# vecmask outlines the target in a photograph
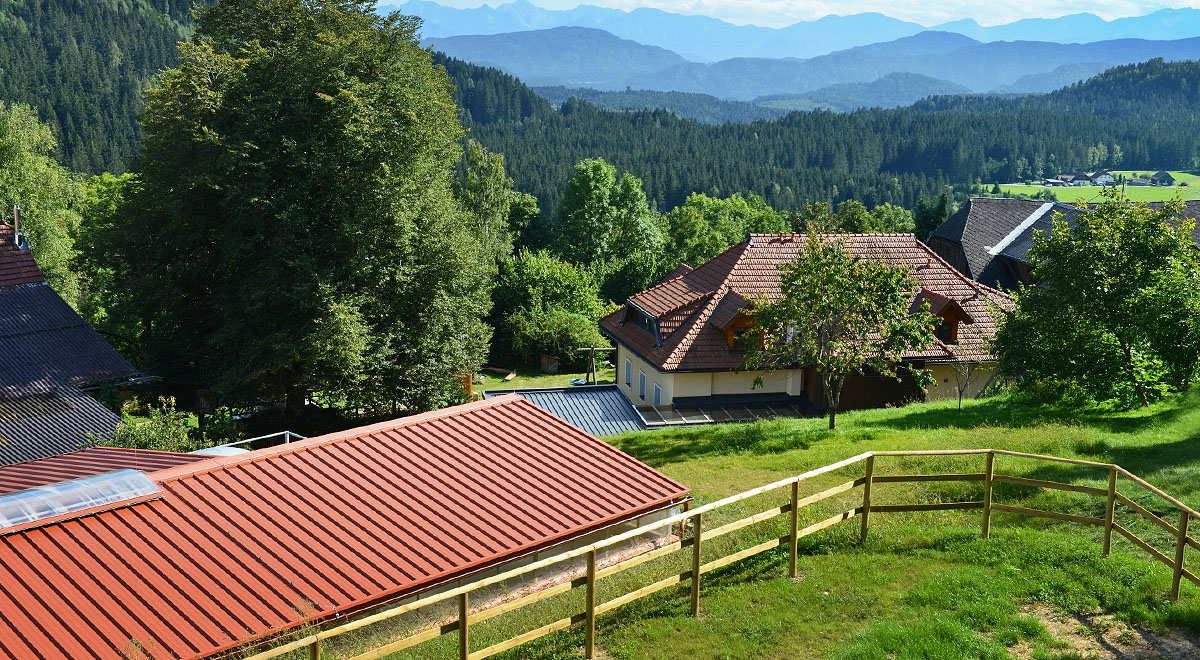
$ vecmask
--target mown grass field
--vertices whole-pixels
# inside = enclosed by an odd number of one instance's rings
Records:
[[[605,659],[703,658],[707,659],[810,658],[835,660],[1000,659],[1012,657],[1058,660],[1083,659],[1030,613],[1035,607],[1072,615],[1105,612],[1122,624],[1200,632],[1200,591],[1185,581],[1180,601],[1168,602],[1171,572],[1117,536],[1111,557],[1101,558],[1100,528],[994,513],[992,539],[980,540],[978,510],[872,515],[869,542],[858,546],[858,519],[801,539],[798,581],[786,577],[786,552],[775,550],[704,576],[699,620],[688,616],[687,586],[666,590],[597,618],[597,641]],[[1001,397],[968,402],[961,413],[947,402],[839,415],[839,430],[828,433],[823,420],[792,420],[650,431],[609,439],[612,443],[691,487],[701,504],[871,450],[971,448],[987,447],[1119,463],[1196,508],[1200,499],[1200,392],[1141,410],[1117,413],[1024,403]],[[472,651],[578,611],[583,595],[578,590],[472,627]],[[996,484],[995,502],[1090,516],[1103,516],[1104,500],[1091,495]],[[873,504],[980,500],[979,482],[876,484]],[[998,456],[995,472],[1106,488],[1106,471]],[[599,582],[599,603],[687,567],[686,551]],[[876,474],[980,472],[983,458],[978,457],[876,458]],[[579,657],[583,634],[578,625],[495,657],[512,659],[561,660]],[[783,517],[705,544],[704,562],[787,532],[788,524]],[[745,502],[706,521],[706,528],[784,503],[786,492]],[[862,494],[857,490],[801,511],[802,526],[858,504]],[[1116,519],[1168,554],[1174,554],[1170,536],[1126,511]],[[326,645],[327,657],[343,657],[377,645],[381,638],[362,634]],[[397,658],[457,658],[453,634]],[[1172,520],[1173,510],[1143,490],[1123,482],[1120,489],[1142,505]],[[801,496],[861,475],[861,466],[823,476],[803,486]]]
[[[1051,191],[1059,201],[1072,202],[1082,199],[1089,201],[1097,201],[1101,195],[1102,187],[1092,186],[1049,188],[1039,185],[1011,184],[1000,184],[1001,191],[1014,195],[1036,195],[1046,191]],[[1200,199],[1200,187],[1193,183],[1185,187],[1126,186],[1125,192],[1128,197],[1136,201],[1159,202],[1173,199],[1177,196],[1185,200]],[[1191,176],[1192,181],[1198,177]]]

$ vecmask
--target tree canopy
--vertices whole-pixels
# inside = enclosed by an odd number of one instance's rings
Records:
[[[1156,209],[1126,199],[1113,189],[1099,202],[1069,222],[1059,218],[1047,235],[1037,236],[1029,254],[1039,285],[1022,288],[1016,295],[1016,308],[1007,313],[996,339],[1001,371],[1027,388],[1046,388],[1062,396],[1128,404],[1146,403],[1168,392],[1183,390],[1196,380],[1200,354],[1200,259],[1192,242],[1192,220],[1179,221],[1180,203],[1174,201]]]
[[[417,42],[417,21],[397,14],[381,17],[370,0],[226,0],[199,14],[197,33],[181,47],[179,67],[165,72],[148,96],[143,121],[145,143],[136,162],[140,184],[127,198],[118,221],[107,224],[93,239],[122,289],[107,297],[106,310],[135,322],[145,348],[145,368],[212,404],[286,400],[295,411],[308,396],[343,402],[356,409],[399,405],[411,410],[436,408],[461,398],[457,374],[477,370],[484,357],[490,331],[482,321],[489,308],[491,258],[472,235],[480,222],[453,195],[453,171],[460,158],[462,134],[448,79]]]
[[[906,268],[852,255],[839,243],[838,236],[808,232],[806,246],[796,259],[780,267],[781,296],[773,301],[756,301],[752,314],[756,332],[743,335],[752,338],[743,367],[752,371],[809,366],[815,368],[823,384],[824,409],[829,416],[829,429],[834,429],[842,387],[847,376],[869,373],[899,378],[900,358],[909,351],[922,349],[933,343],[936,318],[929,312],[928,303],[910,314],[911,297],[917,285]],[[928,372],[914,372],[922,384],[927,384]]]

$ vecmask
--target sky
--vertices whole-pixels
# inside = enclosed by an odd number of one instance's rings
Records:
[[[583,3],[628,10],[640,7],[651,7],[678,13],[713,16],[733,23],[781,27],[802,20],[811,20],[832,14],[846,15],[867,12],[877,12],[929,26],[964,18],[972,18],[984,25],[1002,24],[1025,18],[1050,18],[1077,13],[1092,13],[1108,20],[1122,17],[1143,15],[1163,8],[1200,7],[1200,0],[1175,0],[1171,2],[1156,0],[1010,0],[1003,2],[976,0],[857,0],[849,1],[827,0],[585,0],[532,0],[536,5],[552,9],[568,9]],[[502,4],[508,0],[435,0],[440,4],[462,8]]]

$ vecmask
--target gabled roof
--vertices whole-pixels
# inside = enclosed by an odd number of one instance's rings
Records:
[[[299,625],[357,611],[469,575],[680,500],[689,492],[683,486],[519,397],[507,396],[229,457],[219,457],[147,474],[161,492],[0,533],[0,657],[111,658],[136,645],[152,658],[195,658],[226,650]]]
[[[722,330],[750,300],[760,297],[771,299],[780,296],[779,266],[796,258],[806,243],[804,235],[788,234],[755,234],[684,275],[632,296],[628,302],[660,318],[672,318],[673,331],[663,332],[661,344],[635,323],[624,323],[624,310],[619,310],[600,320],[600,329],[662,371],[725,370],[739,368],[745,355],[729,348]],[[986,346],[996,329],[988,307],[988,299],[1005,304],[1010,300],[1006,295],[970,281],[910,234],[845,234],[830,235],[854,255],[882,260],[909,268],[923,290],[935,291],[954,300],[977,322],[959,332],[959,344],[952,347],[937,342],[926,350],[904,357],[914,359],[965,360],[991,359]],[[723,302],[741,300],[740,307]]]
[[[0,239],[0,289],[17,286],[44,283],[44,277],[34,260],[31,253],[28,249],[20,249],[9,240]]]
[[[151,472],[208,459],[205,455],[110,447],[96,446],[67,453],[0,467],[0,495],[35,487],[121,469],[132,469],[144,472]]]
[[[986,285],[1007,290],[1015,289],[1020,283],[1005,259],[1028,264],[1028,250],[1032,246],[1035,234],[1047,232],[1056,217],[1072,223],[1082,211],[1073,204],[1062,202],[1046,203],[1038,201],[1009,198],[971,198],[949,220],[934,231],[930,238],[931,243],[939,240],[960,246],[966,262],[965,274]],[[1185,201],[1182,215],[1185,219],[1200,217],[1200,201]],[[1193,227],[1193,242],[1200,247],[1200,225]],[[1152,208],[1161,208],[1161,201],[1148,204]]]
[[[59,387],[44,391],[0,398],[0,466],[24,462],[76,451],[93,443],[93,436],[111,437],[120,421],[118,417],[93,398],[84,393],[69,387]]]

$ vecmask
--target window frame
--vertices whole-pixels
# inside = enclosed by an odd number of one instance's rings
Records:
[[[644,402],[646,398],[646,375],[645,371],[639,369],[639,398]]]

